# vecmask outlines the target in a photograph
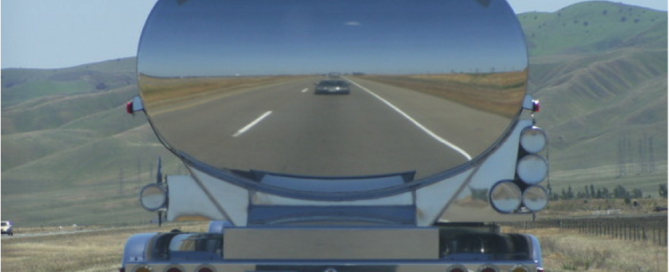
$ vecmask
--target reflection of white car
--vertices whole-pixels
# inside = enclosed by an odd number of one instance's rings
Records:
[[[11,221],[1,221],[1,233],[4,234],[8,234],[9,236],[13,236],[13,229]]]

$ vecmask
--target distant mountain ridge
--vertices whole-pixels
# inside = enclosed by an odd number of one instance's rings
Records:
[[[575,4],[553,13],[530,12],[517,15],[526,34],[530,55],[529,93],[542,101],[542,111],[537,114],[538,125],[547,130],[550,138],[551,185],[556,189],[571,185],[580,189],[585,183],[612,187],[618,184],[642,188],[647,195],[655,192],[659,182],[666,182],[667,140],[667,12],[609,2],[594,1]],[[29,225],[89,224],[94,223],[114,224],[147,221],[154,216],[139,207],[136,196],[139,187],[153,181],[157,157],[162,156],[165,174],[183,173],[183,167],[157,140],[143,114],[132,116],[125,113],[123,106],[136,92],[136,58],[127,58],[83,65],[64,69],[2,69],[2,216]]]
[[[571,5],[552,13],[529,12],[517,15],[526,35],[530,56],[591,53],[626,47],[635,47],[654,48],[667,46],[667,12],[605,1],[589,1]]]

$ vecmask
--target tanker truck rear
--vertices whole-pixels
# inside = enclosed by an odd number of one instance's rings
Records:
[[[363,271],[516,272],[542,271],[541,248],[534,235],[501,233],[498,223],[530,220],[549,203],[545,185],[548,171],[546,134],[534,122],[540,103],[527,94],[528,58],[524,35],[512,9],[505,0],[406,0],[384,1],[354,0],[226,0],[158,0],[142,31],[137,58],[139,95],[127,104],[129,113],[145,112],[158,139],[188,168],[188,175],[163,175],[140,191],[141,205],[164,221],[211,220],[208,233],[169,232],[136,234],[126,241],[121,271],[203,272],[296,271],[341,272]],[[347,95],[324,88],[316,95],[316,86],[323,81],[343,81]]]

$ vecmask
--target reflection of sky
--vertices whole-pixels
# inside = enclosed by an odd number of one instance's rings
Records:
[[[514,14],[505,1],[494,0],[486,7],[476,0],[445,1],[441,0],[401,0],[379,1],[341,0],[290,0],[278,1],[239,0],[231,1],[207,0],[191,0],[181,4],[174,0],[160,0],[149,17],[140,42],[138,55],[140,72],[148,75],[165,77],[182,76],[206,76],[284,74],[306,74],[336,72],[392,73],[397,74],[421,73],[480,72],[523,70],[527,65],[527,55],[523,37]]]

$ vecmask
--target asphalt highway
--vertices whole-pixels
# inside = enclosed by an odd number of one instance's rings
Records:
[[[247,170],[252,169],[283,173],[322,176],[355,176],[417,170],[417,179],[461,164],[478,155],[492,144],[510,123],[509,119],[463,106],[453,102],[410,90],[353,77],[342,78],[352,83],[350,95],[314,95],[314,84],[325,77],[311,77],[292,81],[252,88],[230,94],[202,100],[187,107],[176,107],[172,110],[162,110],[157,115],[149,112],[152,122],[170,145],[214,166],[229,169]]]

